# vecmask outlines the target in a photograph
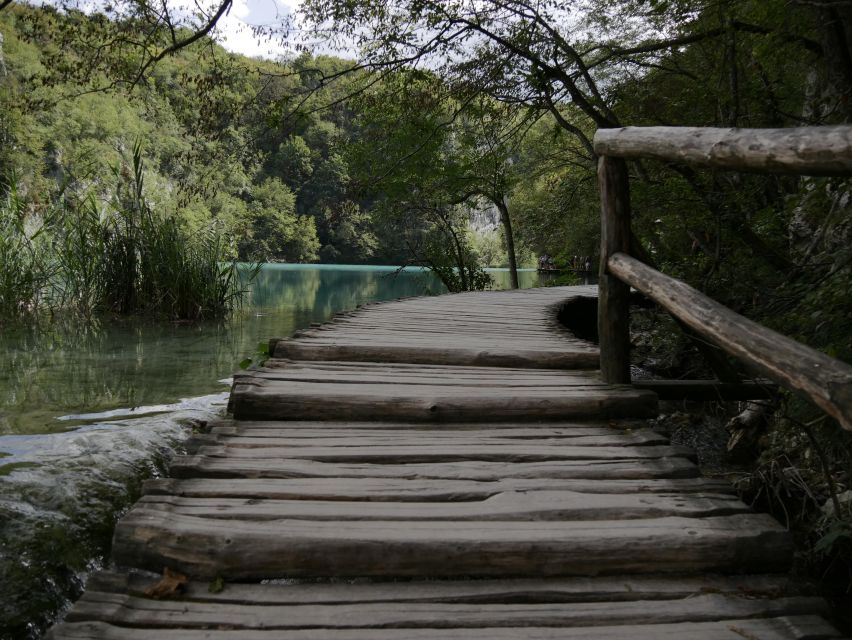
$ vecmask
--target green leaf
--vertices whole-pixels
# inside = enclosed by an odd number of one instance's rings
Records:
[[[253,363],[253,359],[251,358],[246,358],[239,363],[239,367],[242,369],[246,369]]]
[[[224,579],[220,576],[211,581],[208,586],[208,592],[214,594],[221,593],[224,589]]]

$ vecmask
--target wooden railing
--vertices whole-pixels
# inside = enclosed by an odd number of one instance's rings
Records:
[[[741,361],[748,369],[808,398],[848,430],[852,430],[852,366],[824,354],[758,324],[721,305],[685,283],[660,272],[631,255],[631,213],[627,159],[652,159],[734,171],[812,175],[852,176],[852,125],[787,129],[731,129],[660,127],[634,127],[598,130],[593,143],[599,157],[598,174],[601,195],[602,225],[598,322],[602,376],[607,383],[630,383],[629,336],[629,299],[631,286],[661,306],[692,331]]]

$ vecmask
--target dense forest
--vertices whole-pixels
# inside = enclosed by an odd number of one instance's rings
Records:
[[[205,300],[165,305],[167,315],[192,318],[226,309],[242,287],[238,273],[220,266],[227,260],[425,265],[453,291],[487,288],[485,267],[530,265],[547,253],[560,264],[598,252],[600,215],[592,139],[596,129],[632,125],[779,127],[847,123],[852,117],[852,7],[839,0],[586,0],[571,2],[428,0],[303,0],[297,29],[287,24],[256,28],[257,37],[289,42],[299,32],[324,45],[320,54],[300,43],[279,60],[252,59],[228,52],[215,42],[215,24],[231,2],[217,3],[195,18],[176,18],[148,3],[124,0],[97,12],[0,2],[0,319],[27,315],[43,307],[114,313],[137,312],[164,298],[159,283],[176,279],[152,267],[146,284],[121,288],[128,244],[158,238],[155,256],[170,254],[174,246],[194,246],[200,273],[218,263]],[[662,271],[683,279],[744,315],[843,360],[852,361],[852,185],[845,179],[731,174],[649,162],[630,164],[634,226],[642,250]],[[852,443],[838,425],[796,397],[783,395],[734,425],[732,444],[752,465],[740,484],[748,497],[796,526],[809,551],[804,563],[813,571],[852,585]],[[715,372],[664,314],[647,310],[636,313],[635,363],[654,373],[671,377],[709,376]],[[734,362],[716,362],[714,369],[741,376]]]
[[[848,116],[849,52],[842,33],[844,9],[803,6],[786,2],[626,2],[583,4],[575,14],[521,4],[484,10],[477,25],[467,24],[462,3],[399,4],[397,12],[358,2],[336,12],[334,3],[306,2],[302,10],[317,25],[334,16],[337,30],[370,54],[361,62],[302,53],[277,63],[230,54],[206,37],[152,61],[122,40],[142,14],[118,23],[77,12],[9,5],[3,11],[0,178],[6,192],[6,227],[24,217],[30,229],[17,241],[36,251],[33,229],[42,226],[68,262],[81,262],[86,250],[61,226],[85,217],[103,219],[107,211],[150,209],[157,217],[174,221],[186,238],[214,237],[221,257],[260,261],[425,264],[437,270],[454,290],[486,286],[480,267],[534,263],[534,255],[550,254],[562,263],[596,252],[598,216],[591,137],[596,127],[650,124],[777,126],[842,122]],[[761,309],[792,304],[805,312],[818,300],[849,292],[844,220],[847,185],[838,181],[797,181],[695,173],[680,168],[636,165],[635,200],[638,234],[658,263],[732,302]],[[28,295],[3,294],[6,314],[35,306],[47,274],[32,272]],[[63,270],[63,297],[87,308],[97,306],[85,281],[71,291],[72,268]],[[822,323],[818,341],[835,354],[844,350],[844,335],[832,333],[831,323]],[[453,38],[424,39],[414,34],[444,16]],[[576,21],[576,43],[560,38],[553,28],[561,20]],[[499,223],[499,233],[469,225],[483,210]],[[395,31],[407,11],[411,33],[401,39]],[[787,292],[766,302],[757,298],[780,286]],[[2,249],[22,262],[26,253],[9,246]],[[107,300],[105,306],[119,310],[123,303]],[[365,19],[373,31],[358,31]]]
[[[389,92],[420,83],[421,97],[439,88],[437,77],[383,79],[379,86],[360,93],[357,88],[374,81],[367,71],[345,76],[354,63],[333,57],[302,55],[281,64],[232,55],[209,40],[163,60],[140,82],[127,90],[110,81],[109,70],[90,73],[85,47],[75,58],[67,42],[82,19],[96,29],[90,18],[15,5],[0,13],[2,29],[2,144],[0,174],[6,197],[6,255],[16,254],[26,274],[24,245],[37,254],[34,229],[43,229],[53,250],[60,244],[68,261],[81,262],[80,240],[66,227],[91,216],[101,220],[144,204],[158,218],[173,220],[187,238],[215,235],[220,258],[261,261],[443,265],[447,261],[438,248],[447,233],[458,235],[470,265],[500,266],[508,260],[493,229],[473,230],[467,223],[471,216],[493,205],[478,192],[452,194],[458,201],[452,220],[419,221],[415,233],[398,234],[399,224],[409,230],[413,219],[403,220],[405,173],[413,168],[396,157],[384,156],[395,175],[375,185],[377,151],[404,153],[403,145],[417,145],[416,136],[449,114],[446,92],[430,97],[432,110],[393,141],[375,137],[395,119],[414,115],[413,102],[399,106],[407,112],[392,113],[383,103]],[[419,179],[433,180],[449,155],[450,136],[466,145],[466,158],[454,154],[456,190],[469,189],[487,158],[473,158],[479,139],[449,131],[417,155]],[[33,265],[29,300],[18,282],[18,299],[12,294],[16,284],[7,282],[2,305],[7,315],[38,305],[38,276]],[[19,246],[12,246],[14,219],[25,219],[29,228],[19,233]],[[72,291],[75,304],[92,307],[83,292]],[[322,78],[340,76],[339,82],[324,86]],[[72,275],[65,270],[62,279],[65,288]],[[531,249],[520,250],[529,262]],[[122,310],[109,300],[109,310]],[[593,251],[589,235],[586,253]]]

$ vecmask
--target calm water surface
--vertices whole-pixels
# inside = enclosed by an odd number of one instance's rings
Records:
[[[364,302],[445,292],[443,286],[431,273],[417,269],[320,265],[266,265],[259,275],[244,311],[227,323],[193,325],[114,322],[91,326],[27,327],[0,333],[0,638],[38,637],[42,629],[81,589],[86,573],[101,566],[116,517],[134,499],[142,478],[157,474],[191,429],[193,421],[208,420],[222,413],[227,400],[228,379],[242,359],[253,355],[260,340],[283,336]],[[535,286],[540,278],[533,269],[520,272],[522,287]],[[506,270],[493,270],[495,288],[505,288],[509,282]]]

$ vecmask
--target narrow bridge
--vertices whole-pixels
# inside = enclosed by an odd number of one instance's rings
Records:
[[[596,288],[569,287],[410,299],[368,306],[286,340],[273,341],[273,357],[262,367],[235,378],[229,418],[198,435],[172,464],[169,478],[149,481],[139,502],[117,525],[113,548],[114,570],[93,575],[84,595],[49,636],[55,639],[300,640],[717,639],[811,639],[840,637],[824,618],[825,602],[803,593],[788,575],[793,549],[789,534],[769,516],[752,513],[723,482],[701,478],[691,452],[648,428],[646,419],[657,414],[657,394],[631,384],[625,354],[626,280],[666,307],[695,331],[714,334],[714,342],[774,381],[802,391],[847,426],[852,368],[782,338],[702,298],[687,287],[663,276],[631,257],[625,164],[612,156],[624,151],[611,139],[622,132],[604,134],[601,167],[605,217],[599,348],[570,335],[555,320],[572,298],[596,295]],[[782,362],[792,347],[799,360]],[[693,319],[702,314],[716,314],[711,322]],[[767,340],[778,348],[767,354],[762,346]],[[744,326],[751,342],[739,340]]]

